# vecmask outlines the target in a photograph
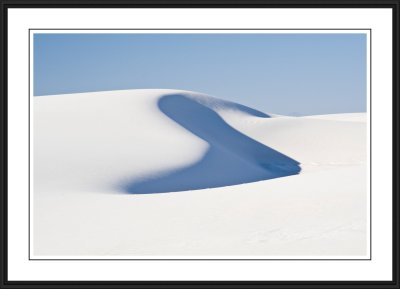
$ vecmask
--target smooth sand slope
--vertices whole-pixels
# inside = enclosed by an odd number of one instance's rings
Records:
[[[302,117],[276,117],[245,106],[193,92],[170,90],[127,90],[38,97],[34,98],[33,163],[33,257],[102,257],[161,258],[174,256],[180,258],[224,258],[329,257],[367,257],[366,119],[364,114],[350,114]]]

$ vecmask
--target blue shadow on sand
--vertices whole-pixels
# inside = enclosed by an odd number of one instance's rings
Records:
[[[232,128],[213,110],[195,100],[179,94],[163,96],[159,101],[158,106],[163,113],[180,125],[209,144],[209,148],[201,160],[195,163],[177,170],[168,172],[156,178],[128,183],[123,188],[125,192],[132,194],[145,194],[174,192],[219,187],[247,183],[294,175],[300,172],[299,162],[269,147],[262,144]],[[248,107],[232,103],[232,108],[254,116],[267,118],[268,115]]]

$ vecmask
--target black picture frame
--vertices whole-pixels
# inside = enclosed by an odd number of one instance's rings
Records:
[[[399,233],[400,217],[399,188],[399,125],[400,121],[399,110],[399,70],[400,66],[399,57],[400,0],[296,0],[240,0],[236,1],[214,0],[207,1],[193,0],[173,0],[169,1],[155,0],[91,0],[76,1],[72,0],[31,0],[0,0],[1,18],[1,76],[0,80],[1,94],[1,116],[0,120],[1,140],[0,178],[1,190],[0,239],[1,245],[0,254],[0,288],[351,288],[400,288],[400,266],[399,246],[400,242]],[[392,37],[393,47],[393,85],[392,89],[393,135],[392,200],[393,220],[392,281],[332,281],[328,280],[320,281],[214,281],[102,281],[95,280],[91,281],[13,281],[8,279],[8,255],[8,193],[7,179],[8,163],[8,92],[7,88],[8,76],[8,67],[7,63],[8,55],[8,22],[7,17],[9,8],[100,8],[234,8],[321,8],[325,9],[340,8],[391,8],[393,13],[393,32]]]

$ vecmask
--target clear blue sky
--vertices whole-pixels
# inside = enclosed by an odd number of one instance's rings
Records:
[[[34,96],[108,90],[158,88],[184,89],[201,92],[243,104],[265,112],[292,115],[304,115],[366,111],[366,34],[360,34],[193,34],[34,34]]]

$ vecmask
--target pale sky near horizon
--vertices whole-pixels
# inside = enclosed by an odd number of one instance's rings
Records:
[[[243,104],[267,113],[274,113],[286,115],[304,115],[355,112],[366,112],[367,74],[367,41],[366,34],[309,33],[281,34],[256,33],[212,34],[207,33],[195,34],[189,32],[182,34],[171,33],[163,34],[137,34],[133,33],[121,34],[52,34],[38,33],[34,34],[33,68],[34,96],[109,90],[153,88],[166,88],[196,91]]]

